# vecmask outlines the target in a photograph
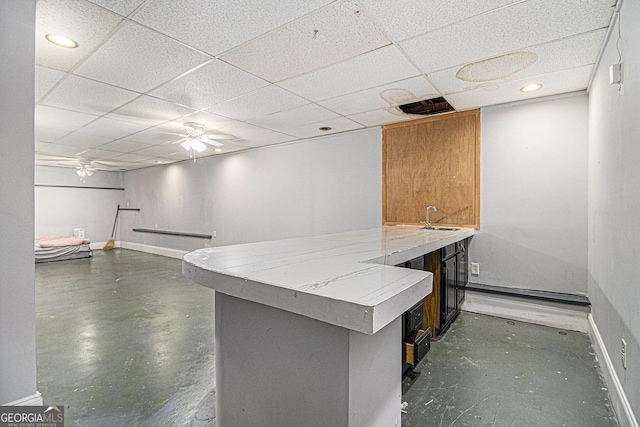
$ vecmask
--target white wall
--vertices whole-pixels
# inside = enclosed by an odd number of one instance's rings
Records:
[[[123,217],[121,239],[125,241],[181,250],[193,250],[209,244],[213,246],[287,238],[375,227],[381,225],[381,182],[382,178],[381,141],[381,128],[374,128],[270,147],[199,159],[166,166],[124,172],[125,198],[130,207],[140,207],[140,214]],[[210,234],[216,231],[217,237],[211,240],[138,233],[131,232],[132,228],[155,228],[165,230]]]
[[[470,276],[470,282],[509,287],[569,293],[587,293],[587,156],[588,104],[587,96],[583,94],[545,99],[539,101],[486,108],[481,110],[481,226],[471,244],[470,261],[480,263],[480,276]]]
[[[85,237],[93,242],[106,242],[109,238],[113,228],[117,205],[123,203],[124,197],[124,190],[95,189],[89,187],[116,188],[122,188],[122,173],[97,171],[91,177],[81,177],[77,175],[75,169],[65,168],[46,167],[38,166],[35,172],[35,236],[39,237],[55,235],[71,236],[74,228],[85,228]],[[67,188],[69,187],[86,187],[84,188]],[[130,214],[121,212],[121,215]]]
[[[591,88],[589,99],[589,200],[588,208],[589,226],[588,238],[589,296],[592,303],[592,316],[599,330],[618,377],[636,416],[640,416],[640,219],[640,123],[640,37],[637,31],[637,24],[640,20],[640,2],[627,0],[623,2],[620,15],[621,25],[615,28],[608,43]],[[617,44],[624,64],[622,87],[609,84],[609,66],[619,61],[619,56]],[[624,369],[621,362],[621,341],[624,337],[627,343],[628,367]],[[618,44],[618,29],[622,36]]]
[[[0,1],[0,97],[0,220],[0,405],[25,399],[33,405],[36,392],[35,311],[34,262],[33,254],[34,180],[33,154],[34,150],[34,116],[35,0],[29,1]]]

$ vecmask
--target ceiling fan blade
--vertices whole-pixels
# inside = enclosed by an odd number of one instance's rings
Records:
[[[186,140],[190,138],[188,137],[184,137],[180,139],[170,143],[171,144],[177,144],[181,143]]]
[[[205,138],[204,136],[200,138],[199,137],[199,141],[203,142],[203,143],[211,145],[216,147],[220,147],[224,145],[223,143],[207,138],[209,137]]]

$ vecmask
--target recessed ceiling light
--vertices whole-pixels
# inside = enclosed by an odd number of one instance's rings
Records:
[[[520,89],[521,92],[531,92],[536,91],[542,88],[542,85],[540,84],[530,84]]]
[[[220,148],[215,148],[214,151],[217,152],[221,152],[224,151]]]
[[[329,127],[320,127],[319,130],[324,131],[329,131],[333,128]]]
[[[154,163],[158,164],[163,164],[163,161],[159,161],[159,160]]]
[[[52,34],[48,34],[44,36],[48,41],[58,46],[66,48],[77,48],[79,43],[67,37],[62,35]]]

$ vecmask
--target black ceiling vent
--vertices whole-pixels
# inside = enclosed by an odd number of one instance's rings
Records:
[[[447,112],[454,111],[454,109],[442,96],[437,98],[427,99],[398,106],[404,113],[419,115],[432,115]]]

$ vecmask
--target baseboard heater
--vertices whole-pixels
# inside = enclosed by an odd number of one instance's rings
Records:
[[[534,290],[512,288],[474,283],[468,283],[465,290],[516,297],[528,299],[534,299],[566,304],[582,306],[590,306],[590,302],[586,296],[553,292]]]
[[[208,239],[212,239],[212,235],[206,234],[191,233],[170,231],[165,230],[151,229],[135,228],[131,230],[135,232],[140,232],[158,234],[188,237],[203,238]]]

